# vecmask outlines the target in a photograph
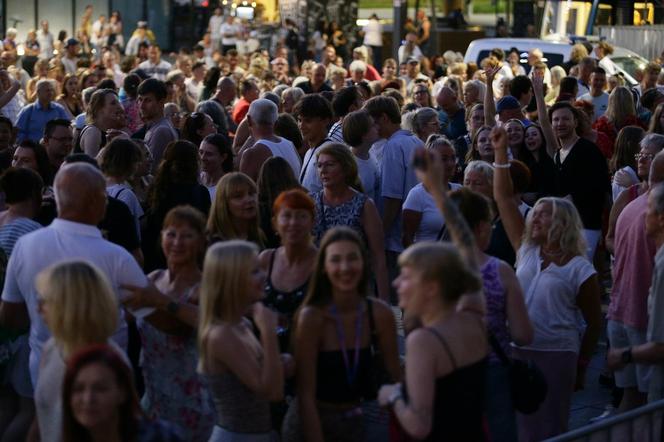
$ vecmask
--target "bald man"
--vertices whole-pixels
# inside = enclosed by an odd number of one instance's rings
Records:
[[[325,65],[321,64],[316,64],[312,70],[310,79],[306,82],[300,83],[296,86],[301,89],[307,94],[318,93],[328,91],[333,91],[333,89],[327,84],[326,79],[326,69]]]
[[[29,365],[32,382],[36,386],[42,347],[51,335],[39,312],[38,294],[35,285],[35,276],[51,265],[67,260],[82,260],[95,265],[106,275],[119,300],[129,294],[119,290],[122,285],[145,287],[148,281],[134,258],[123,248],[105,240],[97,226],[104,216],[106,205],[106,185],[103,175],[95,168],[86,162],[62,166],[55,178],[54,191],[59,216],[47,227],[25,235],[17,241],[8,264],[0,309],[0,326],[20,331],[30,325],[29,341],[30,355]],[[113,338],[120,347],[126,350],[127,342],[127,325],[123,318]]]
[[[443,86],[435,99],[439,107],[439,120],[442,133],[452,141],[462,136],[467,134],[467,129],[465,121],[465,109],[462,107],[456,92],[448,86]]]

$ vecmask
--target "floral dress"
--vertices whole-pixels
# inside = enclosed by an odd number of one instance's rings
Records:
[[[180,430],[184,441],[208,441],[215,421],[214,405],[207,386],[196,370],[198,358],[194,331],[188,336],[171,335],[159,330],[143,319],[136,319],[142,343],[141,365],[145,383],[145,393],[142,399],[142,406],[150,418],[157,418],[172,423]],[[193,286],[177,298],[178,302],[187,302],[197,286]]]
[[[315,203],[316,211],[315,222],[313,230],[314,241],[318,245],[327,230],[337,226],[346,226],[358,232],[366,243],[366,235],[362,223],[362,215],[365,203],[368,197],[364,194],[356,191],[354,196],[346,202],[336,206],[327,205],[324,201],[324,190],[311,194]]]

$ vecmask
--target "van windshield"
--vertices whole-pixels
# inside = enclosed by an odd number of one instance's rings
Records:
[[[547,65],[550,68],[557,65],[561,65],[564,61],[563,55],[556,53],[550,53],[544,52],[544,61]],[[478,55],[476,62],[479,65],[482,60],[490,56],[491,49],[487,50],[481,50]],[[521,64],[527,71],[530,69],[527,63],[527,50],[519,50],[521,55]],[[506,54],[510,52],[510,48],[503,48]]]
[[[610,56],[611,61],[621,70],[628,74],[634,78],[638,78],[636,74],[637,69],[645,67],[647,63],[643,58],[635,56],[620,56],[618,57]]]

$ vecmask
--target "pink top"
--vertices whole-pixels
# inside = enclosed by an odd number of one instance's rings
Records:
[[[653,240],[647,237],[645,230],[645,215],[647,208],[648,193],[644,193],[626,206],[618,218],[615,233],[615,259],[613,273],[614,279],[610,305],[608,312],[608,318],[646,332],[648,321],[647,302],[652,275],[656,247]]]

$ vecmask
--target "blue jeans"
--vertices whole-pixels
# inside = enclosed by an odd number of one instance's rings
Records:
[[[518,438],[516,423],[516,415],[512,401],[510,380],[508,367],[498,362],[491,362],[486,373],[486,387],[485,406],[491,442],[516,442]]]

